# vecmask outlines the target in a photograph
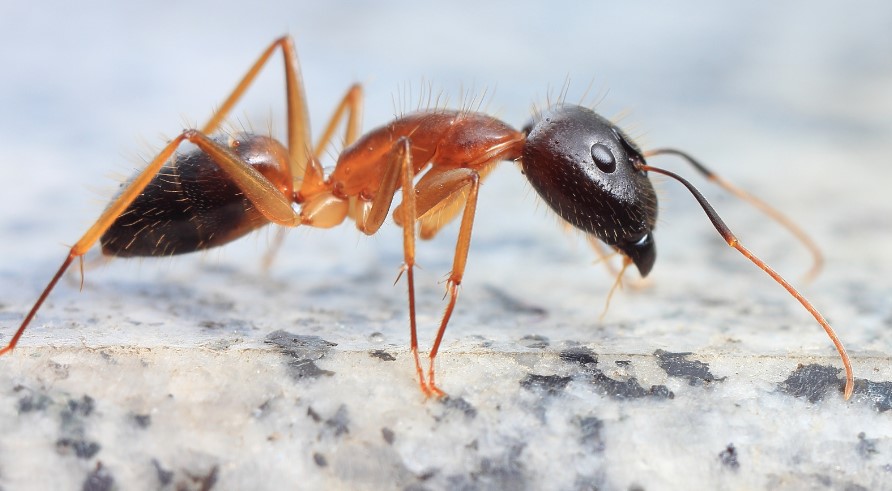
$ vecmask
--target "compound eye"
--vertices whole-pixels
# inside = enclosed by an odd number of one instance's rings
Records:
[[[598,168],[605,173],[611,173],[615,171],[616,167],[616,160],[613,154],[608,147],[602,144],[594,144],[591,148],[591,155]]]

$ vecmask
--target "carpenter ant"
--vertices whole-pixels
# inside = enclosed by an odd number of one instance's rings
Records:
[[[434,361],[456,301],[465,268],[481,182],[499,161],[517,161],[539,196],[565,221],[616,250],[623,258],[623,270],[633,263],[643,277],[650,272],[656,259],[654,233],[658,201],[647,172],[666,175],[687,187],[724,239],[782,286],[807,309],[830,336],[846,368],[845,398],[853,392],[853,372],[844,348],[827,321],[801,294],[739,242],[703,196],[685,178],[648,164],[644,157],[665,154],[680,156],[709,179],[759,207],[786,226],[815,252],[816,248],[793,223],[763,203],[727,183],[681,151],[665,149],[644,153],[615,125],[587,108],[557,103],[536,117],[522,132],[487,114],[434,108],[406,115],[361,136],[360,132],[361,86],[353,85],[344,96],[320,139],[311,147],[306,103],[294,44],[290,37],[282,37],[269,45],[206,125],[198,130],[186,130],[171,141],[119,193],[70,251],[0,356],[12,350],[50,292],[70,265],[99,241],[104,255],[124,257],[178,255],[225,244],[269,223],[287,226],[333,227],[350,218],[363,233],[372,235],[381,227],[398,192],[402,199],[392,216],[403,229],[404,263],[400,272],[407,278],[411,345],[420,387],[425,395],[443,396],[435,381]],[[453,265],[447,281],[448,302],[429,356],[429,368],[425,377],[418,351],[414,291],[415,237],[430,239],[461,212],[461,219]],[[287,99],[287,146],[265,136],[246,133],[231,136],[211,137],[278,48],[283,52]],[[339,124],[346,119],[345,147],[331,175],[325,175],[318,159],[332,139]],[[174,153],[185,140],[198,147],[187,153]]]

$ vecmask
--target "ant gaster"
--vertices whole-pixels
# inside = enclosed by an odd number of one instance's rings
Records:
[[[814,252],[816,248],[799,229],[777,211],[731,185],[682,152],[666,149],[643,153],[618,127],[585,107],[555,104],[520,132],[490,115],[475,112],[432,109],[402,116],[385,125],[360,136],[361,87],[355,85],[348,90],[316,145],[311,146],[307,109],[294,43],[286,36],[270,44],[207,124],[198,130],[188,130],[171,140],[143,170],[127,183],[83,236],[76,242],[5,348],[0,349],[0,355],[12,350],[52,289],[76,258],[83,264],[83,255],[99,240],[104,255],[124,257],[178,255],[224,244],[269,223],[285,226],[334,227],[350,217],[364,234],[373,235],[385,221],[397,193],[402,197],[392,216],[403,229],[404,273],[407,279],[411,346],[420,387],[424,395],[444,395],[435,382],[434,361],[456,302],[467,259],[481,180],[501,161],[518,161],[531,184],[550,207],[570,224],[610,246],[623,257],[623,270],[633,263],[643,277],[650,273],[656,257],[654,231],[658,202],[647,172],[664,174],[684,185],[694,196],[724,239],[779,283],[811,313],[832,339],[846,369],[845,398],[851,397],[854,382],[852,369],[842,344],[821,314],[785,280],[741,244],[702,195],[684,178],[646,163],[645,156],[668,154],[680,156],[709,179],[765,211],[797,235]],[[431,238],[461,212],[453,265],[447,281],[448,302],[429,356],[427,374],[422,368],[417,341],[414,287],[415,237]],[[247,133],[225,137],[211,137],[278,48],[282,50],[285,67],[287,110],[287,146],[267,137]],[[345,118],[345,147],[332,173],[325,176],[319,160]],[[175,152],[185,140],[198,148],[182,155]]]

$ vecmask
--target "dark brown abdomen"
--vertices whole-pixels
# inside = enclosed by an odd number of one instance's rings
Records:
[[[216,164],[199,150],[176,157],[173,162],[166,164],[143,192],[100,238],[103,254],[123,257],[146,256],[164,256],[187,253],[222,245],[264,225],[268,222]]]

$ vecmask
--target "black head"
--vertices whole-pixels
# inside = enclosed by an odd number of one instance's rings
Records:
[[[645,172],[637,167],[645,161],[639,149],[618,127],[589,109],[571,105],[562,105],[549,110],[531,123],[523,150],[522,165],[524,173],[539,194],[564,220],[615,248],[632,260],[642,276],[646,276],[653,266],[656,256],[654,239],[652,233],[657,218],[657,201],[655,191]]]

